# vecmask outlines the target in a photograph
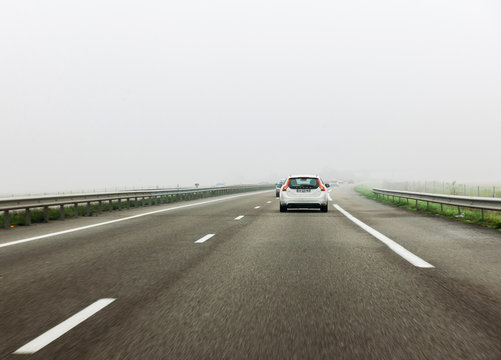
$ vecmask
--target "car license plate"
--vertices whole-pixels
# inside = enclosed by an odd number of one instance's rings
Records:
[[[300,193],[307,193],[311,192],[311,189],[298,189],[297,192]]]

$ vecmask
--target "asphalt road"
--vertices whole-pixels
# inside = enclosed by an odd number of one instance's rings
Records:
[[[201,200],[111,213],[98,217],[78,219],[0,231],[0,245],[31,237],[127,217],[155,210],[167,211],[0,248],[0,358],[11,359],[390,359],[501,359],[501,232],[427,216],[366,200],[348,188],[335,188],[331,194],[333,199],[328,212],[298,210],[281,213],[273,191]],[[113,299],[85,320],[78,322],[51,341],[42,338],[39,350],[30,354],[15,353],[46,332],[67,321],[101,299]],[[334,208],[335,204],[435,267],[417,268]]]

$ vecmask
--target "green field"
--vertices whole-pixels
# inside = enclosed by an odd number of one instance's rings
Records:
[[[380,197],[378,198],[372,191],[372,187],[365,185],[355,186],[355,190],[366,197],[380,202],[390,204],[394,206],[404,208],[411,211],[419,211],[434,216],[446,217],[454,220],[497,229],[501,232],[501,213],[497,212],[485,211],[483,220],[480,210],[461,208],[461,215],[458,214],[458,207],[443,205],[443,212],[440,204],[427,203],[419,201],[416,206],[416,200],[399,199],[395,198],[395,200]]]

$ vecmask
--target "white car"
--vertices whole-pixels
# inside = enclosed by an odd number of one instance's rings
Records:
[[[295,175],[293,176],[289,176],[280,191],[280,212],[286,212],[288,208],[319,208],[323,212],[328,212],[328,194],[327,189],[329,185],[324,183],[320,177],[315,175]]]

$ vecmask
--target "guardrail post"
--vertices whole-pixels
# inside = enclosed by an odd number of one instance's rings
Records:
[[[145,205],[145,198],[143,195],[142,200],[142,207],[146,206]]]
[[[458,205],[458,215],[461,215],[461,209]]]
[[[441,212],[443,212],[443,204],[439,204],[441,205]]]
[[[102,200],[99,200],[98,205],[98,213],[101,214],[102,212]]]
[[[10,217],[9,210],[4,210],[4,215],[3,213],[4,219],[4,228],[7,229],[10,227]]]
[[[89,202],[87,202],[87,215],[85,216],[90,216],[91,210],[91,203]]]
[[[78,216],[78,203],[74,203],[74,218],[77,218]]]
[[[158,198],[156,195],[154,198],[155,202],[154,200],[156,206],[157,204],[158,206]]]
[[[139,198],[135,197],[135,202],[134,207],[137,208],[138,206],[138,199]]]
[[[127,198],[127,209],[130,209],[130,198]]]
[[[25,211],[25,225],[31,225],[31,217],[30,208],[26,208]]]
[[[45,206],[43,212],[44,221],[46,224],[49,220],[49,211],[48,206]]]
[[[151,206],[152,204],[152,199],[151,195],[148,199],[148,206]]]
[[[484,209],[481,209],[481,219],[484,220]]]
[[[119,197],[118,202],[118,210],[120,211],[122,208],[122,201]]]
[[[60,205],[60,220],[64,220],[65,216],[65,214],[64,205]]]
[[[110,212],[113,211],[113,202],[110,198],[109,203],[109,207],[108,211]]]

